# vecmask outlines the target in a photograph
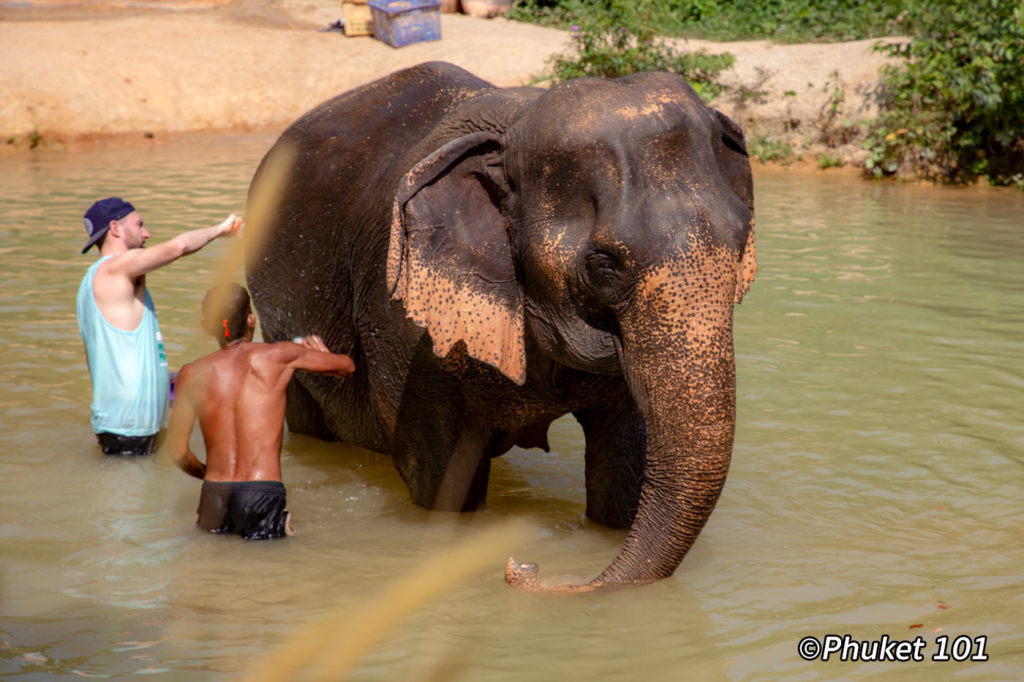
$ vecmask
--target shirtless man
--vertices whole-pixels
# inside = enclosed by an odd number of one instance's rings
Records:
[[[291,535],[280,462],[287,386],[296,369],[345,377],[356,369],[348,355],[331,353],[317,335],[269,344],[252,342],[255,323],[247,291],[236,283],[210,289],[203,301],[203,329],[216,337],[221,349],[180,368],[175,389],[176,396],[170,419],[167,447],[175,463],[185,472],[203,481],[196,523],[205,530],[216,533],[237,533],[247,540],[267,539]],[[189,448],[190,433],[198,417],[206,449],[206,463],[201,462]],[[218,300],[226,301],[222,313],[212,309]]]

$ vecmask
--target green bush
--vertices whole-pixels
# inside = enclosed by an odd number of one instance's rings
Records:
[[[733,64],[735,60],[731,54],[708,55],[703,51],[692,53],[678,52],[660,40],[644,35],[638,35],[625,26],[605,26],[574,30],[569,54],[559,54],[552,58],[549,77],[554,82],[588,76],[614,78],[642,71],[668,71],[677,73],[687,79],[698,94],[707,103],[722,90],[715,80],[716,75]]]
[[[773,162],[788,164],[799,158],[790,144],[770,136],[759,136],[747,140],[747,147],[750,158],[759,159],[762,163]]]
[[[818,158],[817,163],[818,167],[822,169],[834,168],[842,166],[842,160],[837,156],[827,154]]]
[[[879,47],[902,59],[900,64],[884,68],[884,91],[881,112],[865,145],[870,154],[865,166],[875,175],[915,176],[963,183],[985,175],[995,184],[1024,184],[1024,0],[917,0],[907,13],[906,20],[914,37],[908,44]]]
[[[788,43],[799,42],[856,40],[892,34],[895,21],[907,5],[907,0],[736,0],[729,2],[723,0],[690,21],[684,29],[688,34],[697,34],[714,40],[767,39]]]
[[[549,62],[550,67],[546,79],[556,82],[579,77],[598,77],[613,78],[644,71],[667,71],[676,73],[687,79],[704,101],[712,100],[722,89],[714,80],[719,72],[731,66],[735,60],[731,54],[708,55],[703,51],[693,53],[679,52],[654,35],[643,13],[645,5],[641,2],[621,6],[613,6],[603,15],[582,20],[583,25],[571,25],[572,43],[568,52],[556,55]]]
[[[852,40],[892,34],[896,21],[910,0],[636,0],[630,3],[619,0],[520,0],[513,9],[510,18],[565,28],[588,17],[601,17],[615,11],[627,11],[665,35],[699,37],[717,40],[770,39],[782,42],[800,42],[830,40]]]

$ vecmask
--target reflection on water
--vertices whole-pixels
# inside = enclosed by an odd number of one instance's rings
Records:
[[[674,578],[644,588],[555,600],[508,589],[498,564],[412,616],[360,662],[357,679],[773,679],[830,680],[838,677],[1015,679],[1024,665],[1021,503],[1024,480],[1024,430],[1019,403],[1024,381],[1024,197],[1018,193],[873,184],[842,174],[801,174],[759,169],[756,178],[760,270],[753,289],[736,314],[739,419],[732,471],[716,512]],[[156,241],[242,210],[249,177],[271,139],[241,137],[211,143],[0,158],[0,240],[4,285],[0,295],[0,338],[5,348],[0,397],[0,677],[19,680],[152,674],[168,679],[233,679],[291,630],[337,610],[355,612],[392,581],[416,569],[426,558],[498,520],[523,517],[536,525],[530,540],[509,552],[542,565],[542,578],[591,577],[611,560],[624,536],[585,521],[580,431],[570,418],[552,426],[552,453],[515,450],[495,463],[488,511],[459,517],[414,508],[390,463],[377,455],[294,435],[285,438],[284,473],[298,537],[256,545],[200,533],[192,527],[199,485],[161,457],[135,461],[103,460],[89,432],[89,382],[74,316],[74,292],[93,255],[80,256],[82,212],[99,196],[122,195],[139,208]],[[149,278],[173,369],[214,347],[198,330],[197,310],[227,246],[215,243]],[[832,633],[864,639],[925,637],[929,659],[938,635],[988,636],[988,663],[805,663],[796,652],[800,638]]]

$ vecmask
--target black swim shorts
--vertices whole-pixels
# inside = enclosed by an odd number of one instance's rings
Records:
[[[95,434],[99,443],[105,455],[120,456],[138,456],[152,454],[158,447],[158,437],[161,433],[144,436],[127,436],[105,432]]]
[[[286,493],[283,483],[275,481],[218,482],[204,480],[197,512],[197,523],[202,529],[215,533],[237,533],[247,540],[262,540],[283,537],[288,534],[288,512],[285,507]]]

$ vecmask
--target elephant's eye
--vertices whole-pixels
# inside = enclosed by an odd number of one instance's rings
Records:
[[[620,264],[617,258],[611,254],[601,251],[594,251],[586,256],[586,261],[587,267],[591,275],[599,274],[605,276],[615,276],[619,274],[620,268]]]
[[[631,278],[627,267],[621,258],[609,252],[600,250],[594,250],[587,254],[584,259],[586,274],[583,290],[589,303],[603,309],[609,306],[615,308],[620,305],[631,290]]]

